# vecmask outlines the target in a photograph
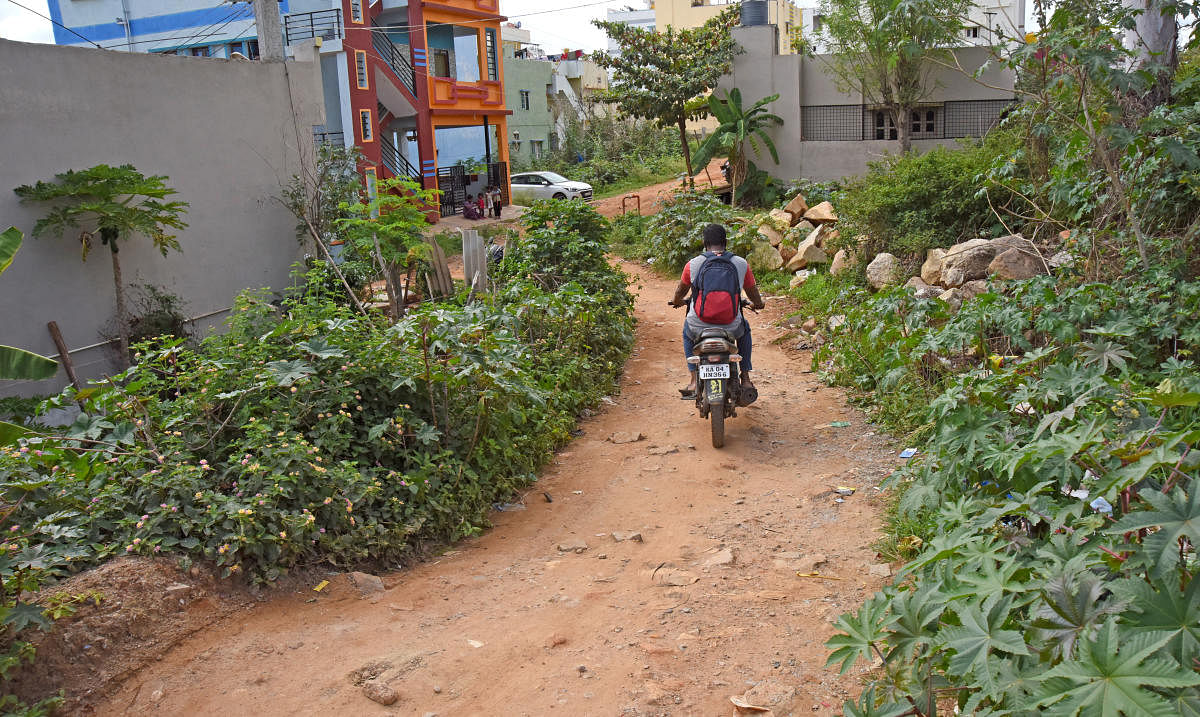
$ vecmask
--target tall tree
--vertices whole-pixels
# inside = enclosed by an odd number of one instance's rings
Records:
[[[730,70],[734,56],[741,51],[732,38],[730,30],[740,21],[738,5],[732,5],[697,28],[679,29],[669,26],[661,33],[616,22],[596,20],[592,24],[602,29],[622,48],[619,55],[599,54],[595,59],[598,64],[613,71],[613,83],[603,98],[616,103],[623,114],[655,121],[662,127],[677,127],[689,178],[695,174],[685,125],[689,119],[697,119],[707,114],[704,109],[689,109],[688,102],[714,88],[719,78]]]
[[[948,48],[961,42],[962,18],[972,4],[971,0],[822,0],[824,23],[823,34],[831,53],[827,65],[844,90],[861,93],[865,103],[882,107],[891,118],[902,153],[911,150],[911,116],[916,106],[927,97],[935,85],[932,74],[935,64],[931,61],[948,53]]]
[[[776,164],[779,160],[775,145],[766,131],[770,127],[784,124],[783,119],[767,111],[766,106],[780,97],[778,93],[757,101],[748,108],[743,107],[741,91],[735,87],[727,93],[723,99],[719,99],[715,93],[708,98],[710,112],[722,123],[698,146],[696,156],[697,164],[706,165],[712,157],[724,152],[729,160],[732,203],[736,205],[738,188],[746,179],[749,164],[746,149],[747,143],[756,156],[761,156],[760,145],[765,147]]]
[[[1152,105],[1164,104],[1170,97],[1172,82],[1178,63],[1178,23],[1177,12],[1179,3],[1173,0],[1123,0],[1122,5],[1132,12],[1131,27],[1126,30],[1123,43],[1134,53],[1138,68],[1149,73],[1154,78],[1145,99]]]
[[[187,227],[182,217],[189,205],[185,202],[164,200],[178,192],[166,185],[166,176],[145,176],[131,165],[111,166],[102,164],[82,171],[70,170],[56,175],[55,180],[17,187],[14,192],[25,202],[45,202],[52,205],[47,214],[35,224],[33,233],[36,238],[46,234],[62,234],[69,228],[82,229],[79,238],[84,262],[93,243],[93,230],[110,250],[116,303],[116,311],[122,362],[128,362],[130,326],[119,254],[119,244],[137,233],[147,237],[164,257],[170,249],[181,249],[175,235],[167,231]]]

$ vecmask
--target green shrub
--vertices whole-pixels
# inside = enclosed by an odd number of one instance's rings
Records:
[[[911,558],[899,580],[838,621],[830,661],[847,668],[859,658],[885,662],[851,713],[896,714],[915,705],[919,714],[932,714],[930,704],[950,698],[964,715],[1054,708],[1070,714],[1115,709],[1113,698],[1098,689],[1118,652],[1127,660],[1124,714],[1183,713],[1200,699],[1200,676],[1194,671],[1200,643],[1190,637],[1200,620],[1200,564],[1193,549],[1200,533],[1184,524],[1200,523],[1200,463],[1191,449],[1200,438],[1200,374],[1191,358],[1200,347],[1200,285],[1157,272],[1120,285],[1058,283],[1046,276],[968,301],[954,316],[939,301],[919,300],[900,289],[869,299],[862,293],[843,297],[847,320],[818,357],[829,377],[868,394],[892,424],[918,430],[910,441],[921,453],[888,482],[899,491],[889,517],[888,554]]]
[[[978,236],[996,236],[1007,232],[992,213],[987,195],[982,191],[987,184],[986,174],[998,157],[1006,160],[1013,149],[1013,135],[995,131],[983,141],[954,149],[940,146],[926,152],[894,156],[870,164],[866,174],[847,183],[834,199],[840,220],[839,231],[844,242],[851,242],[861,236],[871,237],[864,250],[867,257],[887,251],[915,265],[923,261],[926,250],[938,246],[946,246]],[[1010,203],[1006,196],[991,199],[998,207]]]
[[[744,257],[749,250],[748,237],[740,233],[742,226],[742,214],[722,202],[711,193],[693,192],[678,192],[660,211],[649,218],[646,230],[645,255],[641,257],[651,264],[658,271],[669,274],[682,271],[684,264],[702,250],[702,230],[707,223],[718,223],[725,226],[729,234],[730,249]]]
[[[649,217],[630,212],[619,216],[611,220],[610,244],[613,251],[627,258],[643,259],[650,255],[649,246],[645,235],[649,224]]]
[[[623,275],[607,266],[603,244],[569,229],[602,227],[580,205],[554,204],[564,213],[540,212],[547,224],[510,251],[499,287],[486,303],[424,305],[393,326],[378,317],[363,318],[328,298],[324,278],[300,282],[300,292],[274,307],[261,292],[240,296],[225,333],[208,337],[195,350],[179,343],[142,348],[136,365],[114,380],[52,398],[47,409],[81,403],[83,412],[66,431],[34,435],[0,454],[3,500],[11,522],[29,531],[27,549],[64,557],[52,564],[57,572],[72,571],[115,555],[168,553],[214,561],[226,575],[242,573],[255,580],[272,580],[294,565],[324,561],[341,566],[368,561],[389,563],[411,554],[422,541],[455,539],[481,530],[491,505],[535,479],[535,470],[568,438],[578,412],[612,389],[632,342],[632,303]],[[18,566],[9,563],[0,572],[8,581]]]
[[[795,195],[799,193],[804,195],[809,206],[814,206],[822,202],[828,201],[833,202],[842,188],[842,182],[837,180],[823,181],[818,182],[810,179],[800,178],[787,183],[781,190],[781,199],[785,202],[790,201]]]
[[[541,200],[533,203],[522,216],[521,223],[526,230],[552,228],[579,234],[581,239],[599,249],[606,238],[608,223],[591,205],[579,201],[565,202],[554,200]]]

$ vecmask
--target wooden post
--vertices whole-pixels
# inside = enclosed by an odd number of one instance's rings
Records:
[[[454,291],[453,281],[448,268],[446,256],[440,246],[432,235],[427,235],[426,240],[431,246],[431,273],[427,276],[431,292],[430,299],[452,295]]]
[[[488,283],[487,278],[487,263],[482,238],[476,230],[467,230],[463,232],[463,247],[464,269],[465,278],[470,286],[470,294],[473,295],[487,290]]]
[[[46,325],[59,352],[59,360],[71,382],[77,391],[82,388],[75,372],[73,364],[66,344],[58,326],[55,321],[51,321]]]

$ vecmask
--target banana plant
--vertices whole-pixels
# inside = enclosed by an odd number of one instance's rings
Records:
[[[52,378],[57,372],[58,364],[52,359],[21,349],[0,344],[0,379],[33,380],[42,380]],[[13,226],[0,233],[0,275],[10,266],[16,253],[23,242],[23,234]],[[0,446],[11,443],[17,438],[28,433],[25,429],[17,425],[0,421]]]
[[[766,131],[769,127],[782,125],[785,120],[767,111],[766,106],[779,98],[779,94],[768,96],[744,109],[740,89],[734,88],[726,93],[723,99],[717,97],[715,93],[708,98],[709,111],[721,123],[696,149],[695,165],[703,167],[715,156],[725,153],[729,160],[730,170],[729,177],[733,196],[731,201],[736,207],[738,186],[744,182],[748,172],[748,159],[744,145],[748,143],[755,156],[761,156],[760,144],[766,148],[774,162],[778,165],[779,159],[775,145]]]
[[[52,359],[18,348],[0,345],[0,379],[41,380],[53,377],[57,370],[58,364]],[[10,227],[0,234],[0,275],[10,266],[16,253],[23,241],[23,234],[14,227]]]

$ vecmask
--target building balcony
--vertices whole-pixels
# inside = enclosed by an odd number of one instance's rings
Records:
[[[340,8],[303,13],[294,13],[284,16],[284,29],[285,43],[289,45],[309,39],[318,38],[325,40],[341,39],[344,35],[344,27],[342,19],[342,12]]]

